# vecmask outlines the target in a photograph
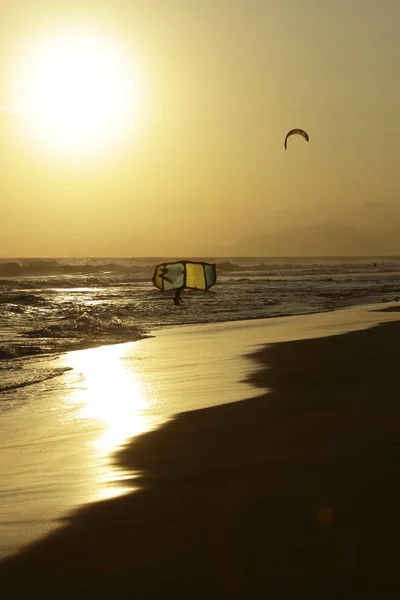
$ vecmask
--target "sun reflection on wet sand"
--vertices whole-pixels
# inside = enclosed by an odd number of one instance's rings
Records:
[[[106,346],[82,352],[70,352],[67,365],[73,367],[75,376],[81,377],[81,384],[72,396],[66,397],[66,402],[79,407],[75,413],[75,419],[93,421],[99,428],[98,436],[94,443],[97,464],[96,480],[100,484],[96,499],[103,499],[131,491],[134,486],[134,475],[117,468],[113,463],[113,453],[133,436],[143,433],[156,426],[158,419],[150,413],[157,403],[152,394],[152,386],[132,359],[132,343],[112,346]],[[129,350],[130,360],[125,360]]]
[[[69,390],[64,399],[66,406],[65,419],[78,421],[92,432],[92,437],[88,467],[95,480],[94,499],[102,499],[121,494],[135,487],[135,474],[123,471],[115,466],[114,454],[117,449],[134,437],[160,425],[177,413],[249,398],[262,391],[245,382],[246,375],[254,369],[251,362],[243,359],[245,352],[254,351],[258,344],[336,334],[347,330],[363,328],[384,320],[393,320],[393,315],[363,310],[349,310],[324,314],[277,319],[261,323],[253,322],[181,327],[178,334],[174,329],[159,330],[156,337],[128,343],[69,353],[65,359],[65,366],[71,367]]]

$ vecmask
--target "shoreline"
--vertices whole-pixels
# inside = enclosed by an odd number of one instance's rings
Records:
[[[173,324],[154,328],[134,339],[116,338],[106,343],[101,343],[101,340],[71,349],[41,353],[25,354],[4,358],[0,357],[0,365],[3,375],[7,375],[6,368],[8,363],[19,365],[19,371],[10,370],[10,374],[23,373],[24,366],[34,364],[35,370],[40,372],[40,364],[46,365],[53,363],[64,364],[66,357],[73,356],[82,352],[125,345],[132,345],[152,338],[165,332],[175,334],[190,332],[196,335],[202,331],[206,333],[213,332],[222,332],[245,328],[252,332],[260,327],[271,327],[268,333],[275,330],[272,334],[272,342],[293,339],[301,339],[316,335],[334,335],[344,332],[375,325],[385,321],[384,313],[396,313],[400,311],[400,305],[394,301],[387,302],[384,306],[376,301],[362,304],[351,304],[330,310],[270,317],[266,317],[210,322]],[[39,380],[11,383],[0,388],[0,392],[5,392],[30,386],[42,382]],[[275,324],[293,323],[293,328],[288,335],[276,336]],[[63,374],[64,369],[69,371],[70,367],[62,367],[48,376],[43,377],[43,381]],[[317,333],[316,330],[322,321],[329,323],[329,331]],[[358,311],[367,318],[358,319],[353,317]],[[373,312],[382,316],[376,318],[372,317]],[[306,328],[311,328],[312,333],[308,332]],[[307,324],[303,327],[298,325],[302,323]],[[389,317],[389,321],[394,320]],[[305,329],[306,333],[301,332]]]
[[[397,350],[400,322],[391,322],[372,327],[371,314],[365,328],[321,338],[340,324],[322,319],[313,336],[307,321],[298,341],[283,341],[289,332],[275,330],[282,340],[247,354],[257,367],[244,379],[254,387],[252,399],[180,413],[159,428],[136,437],[114,457],[119,468],[138,473],[136,484],[140,490],[81,508],[64,519],[64,527],[0,563],[0,576],[10,598],[24,598],[37,592],[42,597],[106,598],[132,590],[137,598],[258,598],[269,593],[273,598],[327,597],[397,598],[400,584],[397,574],[397,541],[400,530],[400,518],[397,514],[400,489],[400,463]]]
[[[303,317],[340,312],[347,309],[355,309],[366,310],[375,304],[377,312],[388,304],[396,306],[398,302],[394,299],[387,299],[381,294],[361,298],[338,300],[335,307],[308,312],[292,313],[284,313],[275,315],[212,321],[191,321],[173,322],[160,326],[151,326],[141,323],[133,326],[134,332],[129,335],[118,330],[120,315],[116,314],[115,330],[105,333],[101,330],[87,330],[88,341],[65,336],[66,344],[61,348],[57,348],[56,340],[62,340],[63,336],[59,337],[52,335],[46,337],[46,328],[37,331],[29,329],[23,333],[19,324],[19,331],[10,329],[8,335],[0,334],[0,364],[3,368],[10,361],[14,361],[42,359],[52,359],[64,356],[72,352],[127,343],[133,343],[153,336],[154,332],[172,328],[221,325],[225,323],[243,323],[260,322],[295,317]],[[113,318],[109,318],[109,324],[113,322]],[[84,319],[81,326],[85,326]],[[39,336],[44,332],[44,337]],[[82,336],[84,332],[80,332]]]

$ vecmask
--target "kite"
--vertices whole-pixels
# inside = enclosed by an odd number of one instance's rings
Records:
[[[306,139],[307,143],[309,141],[309,137],[307,133],[304,130],[300,129],[291,129],[287,134],[285,138],[284,145],[285,149],[287,149],[287,140],[289,136],[296,134],[298,134],[302,136]]]
[[[175,290],[179,288],[184,288],[194,290],[207,290],[215,284],[216,280],[216,265],[203,262],[179,261],[170,263],[163,263],[156,266],[152,280],[154,285],[159,289],[163,291],[168,291]]]

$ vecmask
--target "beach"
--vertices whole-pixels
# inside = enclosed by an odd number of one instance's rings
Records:
[[[392,302],[383,311],[378,304],[327,313],[275,319],[172,328],[156,332],[154,337],[127,344],[73,352],[57,358],[57,367],[70,370],[44,384],[34,403],[31,396],[23,407],[3,413],[2,463],[3,478],[1,532],[9,531],[0,566],[0,580],[5,598],[108,598],[113,597],[158,598],[359,598],[398,598],[400,590],[397,563],[400,451],[398,389],[398,338],[400,331],[398,307]],[[28,439],[26,422],[28,413],[31,425]]]
[[[97,0],[0,1],[0,138],[1,142],[0,215],[0,600],[400,600],[399,552],[400,502],[400,182],[398,161],[400,34],[400,1],[234,0],[201,1]]]

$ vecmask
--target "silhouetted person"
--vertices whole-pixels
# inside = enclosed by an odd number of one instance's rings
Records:
[[[174,295],[174,304],[180,306],[178,305],[183,304],[181,297],[182,292],[184,288],[183,284],[182,286],[176,289]]]

